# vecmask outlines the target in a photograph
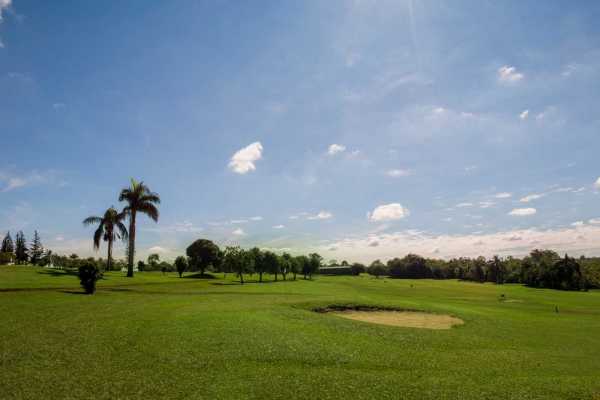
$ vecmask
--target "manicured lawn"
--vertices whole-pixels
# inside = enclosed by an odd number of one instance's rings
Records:
[[[374,279],[370,277],[318,277],[313,281],[238,284],[232,277],[211,279],[178,278],[176,274],[140,273],[128,280],[121,272],[108,273],[94,296],[80,295],[77,277],[33,267],[1,267],[0,272],[0,398],[93,398],[102,399],[133,398],[230,399],[234,398],[455,399],[598,399],[600,395],[600,292],[577,293],[525,288],[517,285],[500,286],[452,281]],[[455,315],[466,323],[448,330],[429,330],[383,326],[313,312],[309,309],[336,303],[354,303],[393,306]],[[498,301],[502,293],[508,301]]]

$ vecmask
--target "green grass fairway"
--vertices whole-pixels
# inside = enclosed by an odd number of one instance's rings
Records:
[[[77,277],[34,267],[1,267],[0,272],[0,399],[141,399],[158,398],[181,399],[334,399],[600,399],[600,291],[570,292],[534,289],[513,285],[478,284],[453,281],[374,279],[370,277],[318,277],[313,281],[238,284],[232,277],[211,279],[179,278],[175,274],[139,273],[131,280],[116,272],[107,274],[94,296],[81,295]],[[313,312],[309,309],[336,303],[352,303],[392,306],[455,315],[466,323],[448,330],[429,330],[383,326]],[[498,301],[502,293],[508,301]]]

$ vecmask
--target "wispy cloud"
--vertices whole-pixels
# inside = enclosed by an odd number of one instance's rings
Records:
[[[246,234],[243,229],[239,228],[238,228],[232,231],[232,233],[233,235],[238,236],[242,236],[246,235]]]
[[[537,213],[537,210],[534,208],[516,208],[514,209],[508,213],[508,215],[515,216],[528,216],[533,215]]]
[[[322,220],[329,219],[333,217],[333,215],[331,212],[327,211],[321,211],[315,215],[310,216],[309,215],[307,219],[310,220]]]
[[[412,175],[414,173],[410,170],[406,169],[391,169],[387,171],[386,170],[386,175],[390,177],[396,178],[399,177],[404,177]]]
[[[44,171],[40,172],[35,170],[27,173],[18,173],[11,170],[0,170],[0,192],[8,192],[16,189],[34,185],[45,184],[58,183],[58,186],[64,186],[64,181],[57,181],[57,172],[52,170]]]
[[[498,72],[498,77],[499,81],[506,83],[515,83],[520,81],[524,78],[524,74],[517,71],[516,67],[506,65],[499,68],[497,72]]]
[[[522,202],[527,203],[544,197],[546,195],[544,194],[531,194],[521,198],[519,201]]]
[[[500,192],[502,193],[497,193],[494,197],[499,199],[503,199],[512,197],[512,194],[507,192]]]
[[[519,118],[522,120],[526,120],[528,118],[529,114],[529,110],[525,110],[519,114]]]

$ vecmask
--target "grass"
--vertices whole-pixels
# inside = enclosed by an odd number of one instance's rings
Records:
[[[318,277],[313,281],[238,284],[232,277],[211,279],[180,279],[175,274],[139,273],[131,280],[119,272],[108,273],[93,296],[80,295],[77,277],[33,267],[1,267],[0,272],[0,395],[3,399],[44,398],[146,399],[150,398],[215,399],[306,398],[401,399],[600,399],[600,291],[581,293],[534,289],[513,285],[480,284],[452,281],[374,279],[370,277]],[[310,311],[314,308],[347,303],[411,309],[454,315],[466,323],[448,330],[428,330],[377,325]],[[498,301],[502,293],[508,301]]]

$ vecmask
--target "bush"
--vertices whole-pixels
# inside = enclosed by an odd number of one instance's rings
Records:
[[[14,258],[14,254],[9,252],[0,252],[0,265],[6,265],[12,263]]]
[[[91,262],[86,262],[78,268],[78,274],[80,281],[81,286],[82,286],[87,294],[93,294],[96,290],[96,282],[102,278],[102,274],[95,264]]]

